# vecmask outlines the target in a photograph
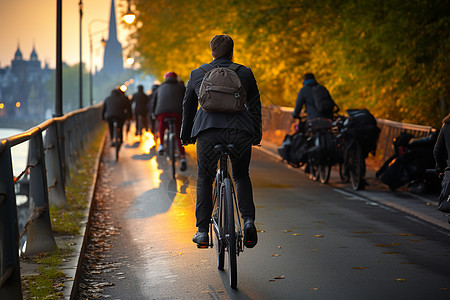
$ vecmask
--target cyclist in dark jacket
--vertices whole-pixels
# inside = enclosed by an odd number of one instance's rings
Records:
[[[183,118],[181,134],[181,138],[184,143],[193,143],[197,140],[197,163],[198,167],[196,217],[198,230],[192,239],[196,244],[205,245],[209,243],[208,228],[212,211],[212,186],[215,176],[219,154],[214,152],[213,146],[220,143],[232,144],[236,145],[231,154],[232,174],[236,186],[240,212],[244,220],[244,242],[246,247],[250,248],[255,246],[257,242],[257,235],[254,223],[255,215],[255,207],[253,201],[252,185],[249,175],[249,166],[251,158],[251,150],[252,146],[260,143],[262,137],[261,124],[261,108],[260,97],[256,81],[251,69],[241,66],[236,72],[245,88],[247,96],[247,109],[239,113],[206,112],[202,109],[198,109],[198,93],[205,71],[199,67],[191,72],[183,102]],[[217,35],[210,41],[211,51],[213,57],[212,66],[228,67],[232,64],[234,42],[228,35]]]
[[[113,121],[116,120],[120,129],[120,135],[119,137],[122,142],[123,140],[123,136],[122,131],[123,125],[125,121],[129,115],[129,101],[124,97],[122,92],[118,89],[114,89],[111,93],[105,100],[103,106],[103,110],[102,115],[103,119],[107,121],[109,125],[109,127],[111,142],[113,139]],[[113,143],[110,144],[113,146]]]
[[[297,96],[296,103],[293,113],[293,118],[297,117],[300,113],[304,105],[307,115],[307,119],[310,120],[321,117],[324,118],[332,118],[332,115],[324,115],[320,114],[317,110],[314,102],[313,91],[313,87],[318,84],[313,73],[306,73],[304,76],[303,86],[300,90]]]
[[[153,101],[154,113],[158,120],[160,143],[158,151],[160,154],[164,153],[164,133],[167,127],[166,124],[165,119],[170,118],[176,118],[176,137],[180,154],[180,170],[183,171],[187,169],[187,163],[185,157],[185,151],[180,139],[181,116],[182,110],[182,103],[185,91],[184,85],[179,83],[177,74],[174,72],[167,72],[164,76],[165,81],[157,88],[153,97]]]

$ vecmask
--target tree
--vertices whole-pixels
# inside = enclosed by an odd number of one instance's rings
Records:
[[[449,0],[393,0],[389,1],[369,0],[362,1],[344,0],[327,0],[311,1],[299,0],[209,1],[207,6],[202,1],[159,0],[151,1],[135,0],[138,19],[130,41],[139,55],[142,69],[160,78],[166,71],[175,71],[186,81],[191,70],[210,60],[209,41],[215,34],[230,34],[235,41],[235,61],[251,67],[258,82],[263,103],[293,106],[298,91],[302,85],[302,75],[307,72],[313,72],[321,83],[327,86],[341,109],[367,107],[378,117],[406,122],[438,126],[449,108],[449,49],[450,45],[449,12]]]

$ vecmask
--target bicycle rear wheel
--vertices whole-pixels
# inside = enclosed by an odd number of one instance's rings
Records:
[[[237,245],[235,228],[234,211],[233,204],[232,187],[231,182],[229,178],[225,178],[224,183],[224,198],[226,210],[226,225],[227,233],[226,231],[227,239],[227,246],[229,261],[229,276],[230,284],[231,288],[236,288],[237,284]]]
[[[120,138],[120,129],[117,122],[115,120],[114,125],[114,134],[115,152],[115,160],[118,161],[119,157],[119,152],[121,143]]]
[[[318,170],[320,181],[321,183],[325,184],[329,181],[331,170],[331,164],[329,163],[323,163],[318,166]]]
[[[340,162],[339,165],[339,174],[342,182],[347,183],[349,181],[349,177],[348,170],[346,170],[344,162]]]
[[[319,179],[319,174],[318,165],[315,159],[309,159],[309,163],[310,179],[314,181],[320,180]]]
[[[354,190],[360,190],[364,188],[363,177],[363,161],[362,163],[363,157],[361,152],[361,148],[358,142],[354,141],[352,146],[350,147],[348,155],[349,155],[348,159],[350,167],[350,177],[352,186]]]
[[[169,158],[171,162],[172,177],[174,180],[176,176],[175,159],[175,134],[173,133],[169,133],[168,140],[168,144]]]

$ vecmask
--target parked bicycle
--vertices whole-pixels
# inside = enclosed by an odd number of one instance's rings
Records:
[[[413,193],[420,193],[426,190],[435,190],[439,185],[439,181],[437,177],[425,171],[435,166],[435,160],[433,155],[433,151],[438,135],[438,131],[433,131],[429,136],[421,138],[415,138],[411,133],[403,132],[397,137],[393,141],[395,152],[392,156],[388,158],[375,175],[393,191],[402,186],[407,185]]]
[[[307,122],[307,135],[310,135],[307,139],[308,149],[307,149],[310,178],[315,181],[319,180],[323,183],[327,183],[330,177],[331,168],[336,162],[336,147],[335,138],[331,131],[332,127],[332,123],[331,119],[321,118],[317,118]]]
[[[212,237],[214,231],[217,252],[218,266],[218,270],[224,270],[225,258],[225,253],[228,253],[228,269],[230,284],[232,288],[237,288],[237,257],[243,250],[243,234],[240,217],[238,211],[236,194],[233,181],[228,168],[230,159],[229,154],[234,145],[224,145],[220,144],[215,146],[214,150],[220,153],[219,165],[214,186],[213,199],[213,216],[210,225],[210,234]],[[211,239],[210,247],[213,248],[213,239]]]
[[[335,122],[335,131],[337,143],[337,148],[339,156],[338,160],[339,164],[339,174],[342,181],[345,182],[351,181],[353,190],[360,190],[364,189],[366,182],[365,178],[366,168],[365,160],[369,153],[375,153],[378,138],[380,131],[374,118],[367,109],[350,109],[346,111],[348,116],[338,116]]]
[[[362,148],[354,133],[348,128],[348,118],[344,117],[340,117],[337,121],[337,134],[336,138],[337,142],[337,148],[340,156],[339,163],[339,173],[341,180],[345,183],[351,181],[352,188],[355,190],[359,190],[364,189],[365,183],[364,185],[365,179],[364,178],[366,170],[365,160],[362,152]]]

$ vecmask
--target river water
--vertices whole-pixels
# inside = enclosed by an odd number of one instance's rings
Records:
[[[27,165],[28,153],[28,142],[24,142],[11,148],[11,151],[13,175],[16,177],[20,175],[25,169]],[[29,214],[28,196],[24,195],[16,195],[16,199],[18,219],[19,234],[21,233],[27,220],[28,220]],[[12,136],[23,132],[23,130],[18,129],[4,128],[0,128],[0,139],[7,138]],[[26,239],[26,234],[21,240],[20,246],[23,246]],[[18,189],[16,185],[16,194]]]

